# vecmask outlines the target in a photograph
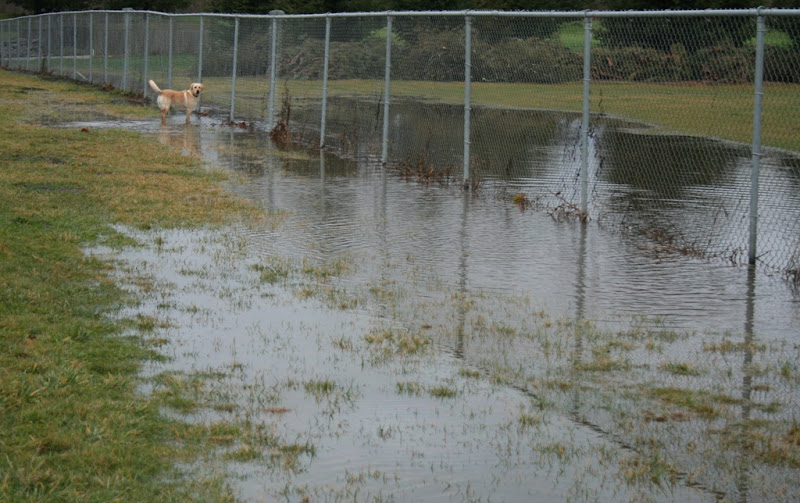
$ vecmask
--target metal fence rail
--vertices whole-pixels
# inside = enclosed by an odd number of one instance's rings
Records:
[[[148,78],[168,88],[186,88],[190,82],[204,80],[203,107],[219,110],[231,121],[245,121],[270,130],[279,120],[288,123],[294,140],[395,166],[456,169],[464,183],[524,196],[517,199],[546,208],[557,217],[586,217],[617,225],[653,240],[665,251],[723,257],[735,263],[757,263],[800,278],[800,10],[759,8],[747,10],[526,12],[485,11],[352,13],[311,15],[168,14],[146,11],[91,11],[44,14],[0,21],[0,64],[9,69],[46,72],[149,96]]]

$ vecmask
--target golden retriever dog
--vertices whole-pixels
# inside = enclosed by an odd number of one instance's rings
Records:
[[[151,88],[158,94],[157,103],[161,111],[161,118],[162,124],[166,122],[166,116],[172,105],[180,106],[186,108],[186,123],[190,123],[190,117],[191,113],[196,107],[198,103],[200,94],[205,88],[203,84],[199,83],[192,83],[188,90],[178,91],[167,89],[161,90],[152,79],[148,81]]]

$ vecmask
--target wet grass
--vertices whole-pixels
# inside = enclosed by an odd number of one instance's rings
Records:
[[[443,385],[436,385],[438,386],[433,386],[429,389],[429,393],[432,397],[439,398],[453,398],[457,396],[457,391],[451,387]]]
[[[395,170],[403,180],[413,180],[424,185],[435,184],[446,186],[455,181],[452,168],[437,168],[424,160],[423,156],[419,156],[416,162],[402,162],[394,167]]]
[[[406,330],[386,329],[379,328],[364,336],[365,340],[373,351],[377,351],[387,356],[398,355],[416,355],[430,349],[431,339],[427,334],[412,333]]]
[[[84,246],[103,245],[114,247],[132,244],[112,227],[121,224],[143,229],[224,223],[245,213],[257,217],[255,209],[229,195],[219,184],[226,176],[205,169],[195,161],[138,135],[123,131],[46,128],[41,125],[81,116],[141,117],[152,112],[126,103],[125,97],[58,80],[45,80],[0,70],[0,331],[0,442],[3,454],[0,471],[0,501],[65,501],[89,499],[96,501],[145,501],[230,500],[233,496],[226,482],[215,475],[187,478],[176,462],[192,462],[214,442],[210,430],[168,418],[160,413],[165,406],[187,411],[197,408],[193,380],[163,376],[163,392],[148,396],[137,393],[139,367],[146,361],[159,358],[158,349],[163,343],[152,334],[163,323],[151,317],[116,319],[114,313],[134,300],[110,277],[111,265],[83,253]]]
[[[718,400],[708,401],[712,396],[705,392],[673,387],[663,387],[659,388],[654,388],[647,391],[650,396],[657,398],[667,404],[673,405],[689,411],[703,418],[713,418],[720,414],[719,408],[714,404]]]
[[[266,283],[273,284],[278,283],[288,278],[291,272],[291,267],[284,260],[276,259],[270,259],[270,262],[266,264],[256,264],[251,267],[257,272],[258,272],[260,280]]]
[[[726,497],[737,493],[733,483],[740,465],[774,483],[772,488],[753,482],[752,494],[773,495],[787,490],[783,469],[794,470],[800,451],[797,446],[796,399],[797,395],[796,366],[785,358],[797,351],[782,344],[751,340],[742,334],[698,333],[670,328],[663,319],[633,318],[628,328],[609,330],[581,320],[555,320],[545,313],[532,313],[533,326],[486,323],[482,303],[463,298],[450,308],[456,313],[469,305],[463,345],[478,347],[463,357],[470,362],[477,363],[492,381],[518,387],[523,381],[533,397],[531,403],[541,412],[568,411],[635,451],[635,456],[608,457],[609,466],[618,466],[618,478],[636,492],[650,486],[653,491],[670,491],[684,480],[726,487]],[[574,444],[551,444],[559,460],[569,457]],[[518,428],[537,421],[537,415],[526,411],[517,421]],[[752,414],[761,418],[736,426],[743,414]],[[699,353],[687,357],[686,344],[691,344]],[[740,369],[742,358],[753,360]],[[708,469],[714,470],[714,478],[703,474]],[[486,339],[494,343],[486,345],[480,343]]]
[[[398,382],[396,385],[398,394],[405,395],[418,396],[422,395],[423,391],[422,387],[419,383],[413,382]]]
[[[662,369],[667,372],[672,374],[686,376],[698,376],[704,372],[689,363],[677,362],[667,362],[662,365]]]

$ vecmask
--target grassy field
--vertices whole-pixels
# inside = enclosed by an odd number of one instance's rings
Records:
[[[599,81],[591,84],[591,113],[604,114],[655,125],[659,131],[720,138],[750,145],[753,132],[753,87],[748,85],[709,85],[701,83],[663,83]],[[582,86],[581,82],[558,84],[527,84],[474,82],[471,86],[471,100],[473,105],[513,107],[580,112],[582,104]],[[764,87],[762,119],[762,145],[800,151],[800,85],[767,83]],[[463,104],[464,88],[463,82],[393,81],[390,86],[393,99],[410,98],[455,104]],[[335,80],[328,83],[329,96],[346,95],[366,96],[381,99],[383,82],[370,80]],[[252,110],[252,103],[247,102],[248,97],[267,97],[270,82],[265,78],[237,77],[237,111]],[[322,82],[299,81],[282,81],[276,93],[276,108],[280,108],[280,100],[286,89],[292,98],[321,97]],[[209,77],[202,79],[207,86],[206,103],[214,102],[223,107],[229,107],[231,79],[227,77]]]
[[[137,394],[138,370],[145,360],[159,357],[150,319],[119,319],[114,313],[131,301],[110,277],[111,265],[85,255],[84,247],[131,245],[111,225],[122,224],[139,228],[163,228],[221,223],[257,211],[232,198],[219,184],[224,175],[203,169],[200,162],[131,132],[42,127],[60,116],[138,117],[154,111],[126,103],[126,97],[58,80],[45,80],[0,70],[0,287],[0,501],[226,501],[232,496],[221,477],[192,476],[189,480],[175,468],[177,462],[194,460],[212,443],[212,430],[172,420],[159,413],[166,397]]]

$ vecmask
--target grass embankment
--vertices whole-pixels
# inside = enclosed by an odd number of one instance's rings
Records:
[[[222,175],[201,168],[198,160],[185,157],[138,134],[115,130],[54,129],[38,125],[61,115],[95,117],[149,113],[157,121],[155,111],[125,104],[125,97],[66,82],[47,80],[0,70],[0,454],[0,501],[82,500],[113,501],[229,500],[228,490],[221,479],[183,480],[175,467],[176,461],[191,461],[208,445],[210,434],[203,426],[192,426],[161,416],[159,398],[137,394],[137,372],[144,360],[159,356],[148,343],[146,323],[116,319],[113,312],[130,300],[110,277],[110,265],[84,254],[82,247],[99,244],[114,246],[126,241],[111,226],[118,223],[140,228],[181,226],[223,222],[248,209],[221,188]]]

